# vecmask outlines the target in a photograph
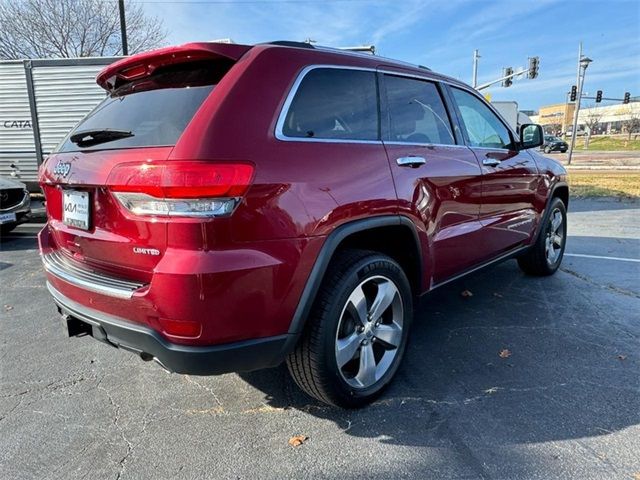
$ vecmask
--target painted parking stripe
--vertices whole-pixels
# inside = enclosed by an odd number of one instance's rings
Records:
[[[619,257],[603,256],[593,255],[581,254],[577,254],[565,253],[564,256],[575,257],[586,258],[599,259],[608,260],[621,261],[637,263],[640,263],[640,259],[626,258]]]

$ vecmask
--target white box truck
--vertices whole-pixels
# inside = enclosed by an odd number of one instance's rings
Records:
[[[531,119],[525,114],[518,110],[518,103],[514,101],[492,101],[491,103],[494,107],[509,124],[513,128],[519,133],[519,126],[524,124],[533,123]]]

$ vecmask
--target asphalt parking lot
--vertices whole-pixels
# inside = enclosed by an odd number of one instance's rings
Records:
[[[198,377],[170,374],[123,351],[117,351],[88,338],[66,339],[47,291],[36,248],[37,225],[23,225],[0,243],[1,295],[0,338],[0,478],[8,479],[277,478],[329,478],[636,479],[640,478],[640,203],[605,200],[574,200],[570,206],[568,247],[562,269],[554,277],[541,279],[523,276],[514,260],[445,287],[426,297],[418,311],[407,356],[395,382],[381,399],[365,410],[347,411],[325,407],[300,393],[282,368],[237,375]],[[309,439],[296,449],[288,445],[289,438],[300,433]],[[462,297],[464,289],[474,295]]]

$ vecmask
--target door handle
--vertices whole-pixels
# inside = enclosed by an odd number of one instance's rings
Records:
[[[408,156],[404,157],[399,157],[396,161],[399,166],[404,167],[416,168],[426,163],[426,159],[424,157],[414,156]]]
[[[496,159],[490,158],[485,158],[482,163],[483,163],[484,166],[489,166],[494,167],[500,164],[500,161]]]

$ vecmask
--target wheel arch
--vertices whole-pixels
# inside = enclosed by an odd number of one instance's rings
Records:
[[[328,235],[313,266],[294,314],[288,332],[291,338],[290,347],[294,346],[298,336],[303,331],[304,326],[330,262],[336,252],[343,248],[358,248],[375,250],[388,255],[396,260],[403,268],[408,277],[414,293],[422,291],[422,257],[419,237],[415,226],[409,218],[397,215],[384,215],[357,220],[341,225]],[[393,249],[399,245],[403,245],[403,249]],[[405,244],[410,241],[408,249]],[[410,259],[416,260],[411,264]]]
[[[566,209],[568,210],[569,202],[569,189],[567,183],[557,183],[552,190],[548,203],[547,208],[550,203],[552,198],[558,197],[562,200],[564,204]]]
[[[569,188],[567,182],[556,182],[551,188],[548,197],[547,197],[545,209],[541,220],[534,235],[532,245],[536,242],[550,213],[550,207],[554,198],[560,198],[568,211],[569,197]]]

